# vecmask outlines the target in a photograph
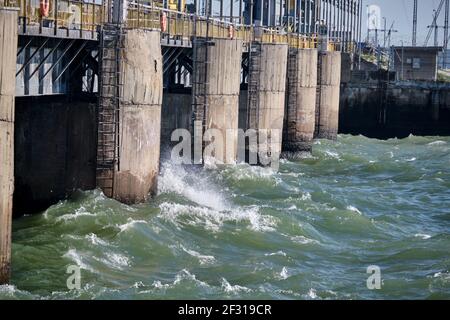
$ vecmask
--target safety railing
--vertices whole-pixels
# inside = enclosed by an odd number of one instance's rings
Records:
[[[147,1],[135,0],[128,2],[128,10],[125,24],[126,28],[139,28],[160,29],[164,36],[188,39],[195,37],[226,38],[241,39],[245,42],[256,40],[265,43],[286,43],[293,47],[302,49],[317,48],[318,40],[316,35],[307,36],[295,33],[287,33],[283,29],[260,27],[254,27],[217,19],[162,8],[162,3],[157,1]],[[13,7],[19,7],[19,22],[25,26],[36,26],[54,28],[56,33],[58,29],[86,31],[94,33],[98,26],[112,21],[112,0],[0,0],[0,6]],[[336,39],[329,41],[328,49],[332,51],[340,50],[341,46]]]
[[[168,35],[174,37],[187,38],[194,37],[229,38],[240,39],[247,41],[251,41],[251,30],[250,26],[233,23],[216,19],[199,16],[182,12],[165,9],[155,6],[134,2],[130,2],[126,25],[128,27],[135,28],[139,27],[160,29],[163,35]]]
[[[60,29],[81,30],[94,32],[97,25],[101,24],[105,21],[104,12],[105,6],[95,0],[85,0],[81,1],[71,0],[3,0],[3,7],[15,7],[19,8],[19,23],[24,26],[36,26]]]

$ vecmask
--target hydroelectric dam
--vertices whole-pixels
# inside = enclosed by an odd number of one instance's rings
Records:
[[[261,131],[266,130],[283,133],[270,150],[272,155],[293,158],[310,151],[315,138],[336,139],[338,130],[341,72],[341,54],[353,58],[361,37],[362,0],[234,1],[196,1],[186,5],[185,1],[65,0],[1,0],[0,16],[0,284],[9,283],[11,261],[11,228],[14,216],[40,212],[60,200],[68,197],[76,190],[101,189],[106,196],[128,204],[144,202],[157,188],[161,150],[172,145],[170,133],[179,128],[202,133],[209,129],[219,130],[225,138],[225,163],[236,163],[239,146],[238,129]]]

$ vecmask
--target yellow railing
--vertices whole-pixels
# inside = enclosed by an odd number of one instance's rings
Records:
[[[63,28],[70,29],[90,31],[95,31],[97,25],[101,24],[105,21],[104,12],[104,5],[96,4],[94,0],[75,1],[73,0],[49,0],[49,7],[48,14],[44,17],[40,10],[40,0],[3,0],[3,7],[15,7],[19,8],[19,13],[20,23],[28,26],[41,25],[47,27]]]
[[[201,37],[242,39],[246,43],[254,40],[266,43],[285,43],[292,47],[303,49],[317,48],[318,43],[316,35],[308,36],[292,33],[287,33],[283,30],[248,26],[215,19],[192,15],[187,13],[164,9],[161,6],[161,2],[155,1],[144,1],[128,1],[128,10],[126,24],[126,28],[138,28],[161,29],[163,35],[187,39],[196,36]],[[48,15],[44,17],[40,11],[40,0],[0,0],[0,6],[11,7],[16,7],[20,9],[19,13],[20,23],[29,26],[38,25],[36,26],[52,27],[56,29],[77,30],[95,32],[97,26],[111,22],[111,0],[103,0],[100,4],[98,0],[49,0],[49,10]],[[328,49],[332,51],[341,49],[337,41],[331,40]]]

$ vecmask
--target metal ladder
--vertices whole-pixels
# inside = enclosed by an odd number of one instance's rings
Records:
[[[105,24],[100,32],[99,79],[98,127],[97,146],[97,185],[102,189],[106,196],[114,197],[115,171],[120,169],[120,138],[119,133],[120,111],[120,104],[123,86],[121,82],[121,57],[123,49],[123,41],[124,31],[121,25],[113,24]]]
[[[259,101],[260,82],[261,64],[261,43],[252,42],[249,47],[248,72],[248,91],[247,114],[247,129],[258,129]]]
[[[298,49],[289,49],[288,74],[288,92],[287,97],[288,101],[287,106],[287,122],[285,127],[286,129],[286,137],[295,137],[297,129],[296,127],[297,119],[298,97],[298,68]]]
[[[209,36],[209,22],[207,22],[206,37],[204,38],[200,38],[194,37],[192,42],[193,46],[192,68],[193,72],[192,81],[191,108],[192,106],[192,121],[193,133],[197,131],[196,124],[201,121],[202,136],[207,129],[208,103],[207,94],[209,86],[207,79],[208,67],[210,63],[209,59],[208,46],[213,44],[208,36]],[[202,137],[202,148],[201,153],[202,154],[205,147]],[[194,20],[194,27],[195,29],[197,24]],[[204,160],[202,156],[202,164]]]
[[[314,137],[318,136],[320,132],[320,128],[321,124],[320,122],[321,110],[320,106],[321,106],[322,76],[322,66],[323,58],[324,54],[320,52],[318,54],[317,81],[316,98],[315,120],[315,128]]]
[[[193,65],[194,75],[192,85],[192,104],[193,110],[194,120],[201,121],[203,126],[203,130],[206,130],[206,119],[208,106],[207,101],[207,94],[208,86],[207,77],[208,67],[209,63],[208,58],[207,40],[198,38],[193,40]]]

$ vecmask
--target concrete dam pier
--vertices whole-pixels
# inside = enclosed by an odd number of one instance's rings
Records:
[[[135,203],[145,201],[150,192],[156,192],[156,180],[159,172],[161,109],[163,94],[162,76],[163,70],[159,31],[138,29],[126,30],[113,26],[108,26],[101,32],[100,45],[101,54],[99,62],[101,75],[99,93],[97,168],[97,186],[101,188],[107,196],[126,203]]]
[[[288,70],[287,81],[288,93],[286,96],[286,111],[284,127],[283,157],[293,160],[300,159],[304,153],[311,152],[315,129],[316,120],[315,116],[316,112],[316,99],[318,90],[317,73],[318,53],[317,49],[302,49],[290,48],[288,60]]]
[[[208,142],[215,140],[203,133],[212,130],[224,138],[224,144],[208,155],[225,164],[233,164],[239,161],[239,148],[253,149],[248,141],[241,141],[238,132],[252,130],[258,134],[257,146],[271,141],[267,152],[278,160],[280,156],[296,160],[311,149],[315,138],[336,139],[339,115],[341,52],[352,50],[359,34],[357,22],[361,8],[360,1],[352,1],[354,8],[339,8],[341,15],[354,22],[333,31],[326,11],[319,8],[322,1],[310,0],[317,6],[307,6],[305,0],[297,1],[301,12],[310,11],[308,15],[296,15],[286,11],[282,13],[296,21],[295,28],[286,32],[275,20],[255,23],[257,17],[243,9],[231,17],[198,14],[199,8],[190,13],[180,6],[175,10],[153,4],[115,0],[109,3],[86,3],[86,12],[97,12],[96,16],[84,18],[77,23],[55,19],[54,12],[30,17],[23,17],[24,8],[9,8],[9,1],[0,8],[1,56],[0,83],[0,284],[9,282],[11,261],[11,228],[13,216],[37,213],[70,196],[76,190],[101,189],[106,196],[127,204],[143,203],[156,192],[162,150],[178,142],[170,141],[174,129],[186,129],[204,140],[195,146],[201,154],[208,152]],[[257,164],[266,165],[267,160],[258,153]],[[202,164],[202,159],[193,159],[194,163]]]
[[[0,29],[2,41],[0,43],[1,66],[0,73],[0,284],[8,282],[10,272],[11,244],[12,206],[14,187],[14,128],[15,106],[15,83],[10,80],[14,78],[16,60],[17,46],[13,44],[17,43],[17,10],[3,9],[0,12]]]

